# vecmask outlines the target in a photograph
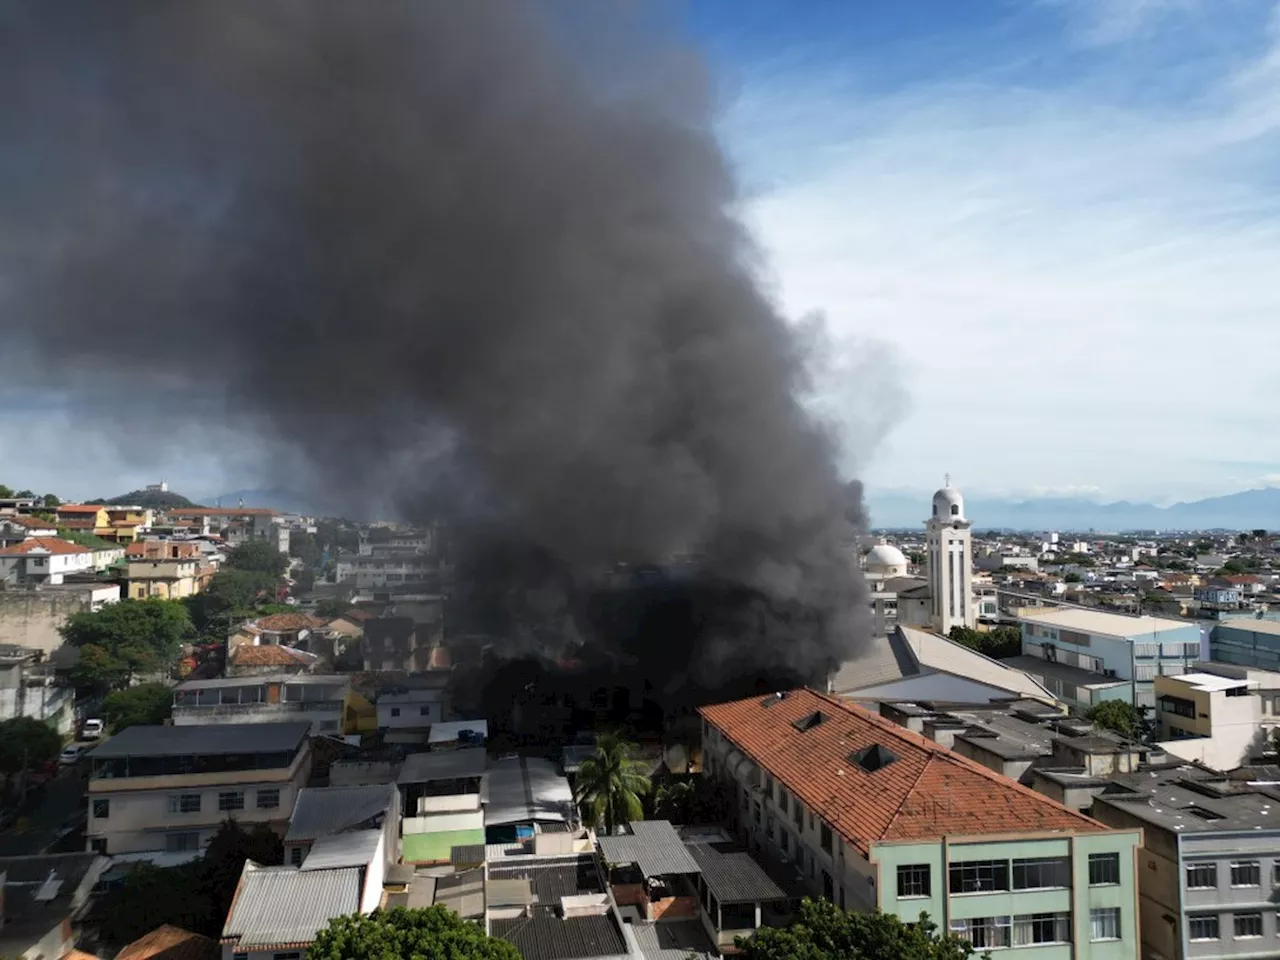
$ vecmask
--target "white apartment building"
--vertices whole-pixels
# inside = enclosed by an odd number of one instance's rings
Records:
[[[1199,662],[1190,672],[1175,676],[1158,676],[1154,682],[1160,746],[1168,753],[1186,760],[1198,762],[1218,771],[1232,771],[1261,753],[1280,725],[1280,673],[1215,662]]]
[[[160,851],[198,855],[223,822],[230,818],[247,825],[265,824],[284,833],[300,789],[307,783],[312,763],[308,723],[255,724],[198,726],[138,726],[129,728],[96,747],[90,755],[92,769],[88,789],[87,849],[106,854]]]
[[[16,584],[62,584],[66,575],[94,570],[94,554],[90,549],[55,537],[34,537],[0,548],[0,581]]]

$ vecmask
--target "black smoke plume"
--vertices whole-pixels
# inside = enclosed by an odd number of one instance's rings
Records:
[[[519,0],[30,0],[0,4],[0,303],[8,376],[58,386],[84,409],[110,414],[124,444],[219,424],[266,443],[269,470],[296,487],[304,474],[351,500],[392,493],[411,517],[439,510],[446,488],[455,521],[478,524],[511,562],[475,569],[476,587],[505,629],[541,643],[616,641],[694,681],[780,671],[815,680],[865,636],[864,601],[850,558],[862,507],[836,473],[832,439],[805,409],[805,360],[795,337],[754,281],[755,253],[735,215],[736,185],[712,130],[713,96],[697,58],[620,4],[541,4]],[[661,565],[687,558],[676,586],[615,586],[615,565]]]

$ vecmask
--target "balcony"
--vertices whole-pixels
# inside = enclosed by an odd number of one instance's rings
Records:
[[[320,700],[316,701],[286,701],[271,703],[263,701],[201,705],[188,703],[176,704],[171,711],[176,724],[185,718],[189,722],[207,722],[218,719],[224,719],[228,722],[252,722],[253,716],[259,714],[271,719],[284,720],[293,717],[303,719],[318,713],[341,714],[343,704],[342,700]]]

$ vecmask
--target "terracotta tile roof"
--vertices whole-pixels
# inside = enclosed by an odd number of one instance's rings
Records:
[[[212,939],[166,923],[128,945],[117,956],[117,960],[217,960],[221,952],[218,942]]]
[[[300,665],[310,665],[314,660],[305,654],[280,645],[257,645],[243,644],[231,650],[230,661],[234,666],[294,667]]]
[[[74,530],[83,530],[92,531],[98,528],[94,520],[63,519],[59,521],[59,526]]]
[[[104,509],[102,506],[89,504],[62,504],[56,508],[56,513],[60,514],[67,513],[84,513],[96,515],[98,512]]]
[[[315,629],[323,625],[326,621],[303,613],[286,613],[272,615],[260,618],[257,622],[258,627],[263,631],[276,632],[291,631],[305,629]]]
[[[875,841],[939,839],[944,836],[1059,831],[1100,831],[1106,827],[882,717],[840,699],[803,689],[788,692],[782,700],[763,696],[699,708],[699,713],[738,748],[824,819],[864,856]],[[897,758],[873,772],[866,772],[850,755],[877,745]],[[826,719],[804,732],[793,724],[820,711]]]
[[[28,515],[7,515],[0,518],[0,520],[14,524],[29,529],[56,529],[56,521],[47,521],[40,518]]]
[[[21,542],[13,544],[0,550],[0,555],[13,556],[30,554],[36,552],[44,552],[56,555],[71,555],[93,552],[89,549],[65,540],[49,537],[32,537]]]

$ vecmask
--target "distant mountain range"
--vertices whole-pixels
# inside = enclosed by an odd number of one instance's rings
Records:
[[[1215,529],[1246,530],[1257,529],[1280,530],[1280,488],[1263,488],[1163,507],[1127,501],[1102,503],[1070,498],[1052,498],[1017,501],[965,497],[965,514],[977,529],[1116,532],[1130,530],[1202,530]],[[921,529],[930,509],[929,496],[894,494],[867,496],[872,527],[880,529]]]

